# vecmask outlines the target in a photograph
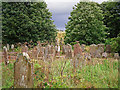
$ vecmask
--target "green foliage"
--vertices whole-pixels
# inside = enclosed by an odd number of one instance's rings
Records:
[[[79,2],[81,3],[77,3],[77,6],[76,4],[74,8],[73,6],[73,11],[71,12],[71,16],[69,18],[70,22],[69,20],[68,23],[67,22],[65,33],[66,31],[65,43],[69,43],[73,42],[78,41],[82,44],[83,43],[87,45],[93,44],[93,43],[97,44],[103,42],[104,42],[105,37],[105,33],[106,34],[104,30],[107,28],[103,25],[103,16],[102,11],[99,5],[100,4],[98,4],[94,2]]]
[[[93,88],[91,87],[98,88],[118,88],[118,61],[112,60],[101,60],[92,59],[92,63],[93,62],[97,64],[90,64],[82,67],[81,69],[79,68],[76,69],[76,71],[75,73],[72,64],[71,66],[70,60],[67,60],[66,63],[64,71],[62,76],[60,75],[61,69],[61,68],[64,64],[65,60],[56,60],[53,62],[52,63],[51,70],[52,76],[49,75],[49,79],[47,81],[46,76],[45,72],[46,73],[47,72],[46,70],[42,71],[43,66],[38,64],[34,64],[34,88],[68,88]],[[14,62],[9,62],[11,63],[6,66],[4,63],[0,63],[2,64],[2,88],[8,88],[13,87],[14,81]],[[101,63],[103,64],[100,64]]]
[[[118,34],[118,37],[114,38],[110,38],[106,39],[105,45],[106,44],[107,45],[111,45],[112,49],[112,52],[115,52],[120,53],[120,34]]]
[[[104,24],[109,28],[106,30],[108,34],[108,38],[112,38],[117,37],[117,36],[120,32],[120,26],[119,28],[120,24],[120,1],[118,2],[111,2],[107,1],[109,2],[103,2],[101,5],[105,19],[104,17]],[[114,1],[116,0],[112,0]]]
[[[55,39],[56,35],[56,31],[55,24],[54,26],[52,19],[51,21],[52,16],[51,18],[52,15],[47,8],[47,4],[44,2],[3,2],[2,5],[2,28],[3,42],[4,44],[9,43],[9,44],[21,42],[30,42],[32,40],[35,44],[38,40],[43,41],[47,40],[51,41]]]
[[[111,40],[112,44],[111,42],[113,52],[118,52],[120,55],[120,33],[117,38],[112,38],[112,42]]]
[[[13,63],[8,64],[7,67],[4,63],[0,63],[2,64],[2,88],[8,88],[13,87],[14,83],[14,67]]]

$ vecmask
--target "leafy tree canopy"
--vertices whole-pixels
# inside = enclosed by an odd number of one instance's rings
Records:
[[[21,42],[22,43],[28,41],[26,42],[30,42],[32,40],[33,42],[37,42],[38,40],[43,41],[47,40],[52,41],[50,40],[55,40],[56,34],[56,28],[51,19],[52,14],[51,14],[47,8],[47,4],[44,2],[3,2],[2,5],[2,27],[3,43],[9,43],[9,44]]]
[[[104,24],[108,27],[107,32],[108,34],[109,32],[108,37],[109,38],[113,38],[117,37],[117,36],[120,32],[120,0],[118,3],[117,0],[113,0],[113,2],[108,2],[110,1],[106,2],[103,2],[101,5],[104,15],[105,19],[104,17]]]
[[[94,43],[97,44],[103,42],[104,42],[105,37],[105,33],[106,34],[104,30],[107,28],[103,25],[103,16],[102,11],[99,4],[94,2],[79,2],[81,3],[77,3],[77,6],[76,4],[74,8],[73,6],[73,11],[71,13],[71,17],[70,15],[69,20],[66,26],[66,28],[65,33],[66,31],[65,43],[71,43],[77,41],[78,41],[82,44],[83,43],[89,45]]]

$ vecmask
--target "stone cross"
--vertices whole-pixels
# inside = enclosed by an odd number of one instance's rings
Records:
[[[24,57],[22,53],[20,54],[19,54],[15,63],[14,64],[14,87],[17,88],[33,88],[33,79],[34,81],[33,72],[33,65],[34,64],[30,63],[30,59],[28,59],[25,55]]]

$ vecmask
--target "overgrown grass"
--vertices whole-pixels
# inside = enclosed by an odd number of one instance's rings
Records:
[[[118,88],[118,61],[110,60],[99,60],[97,61],[99,62],[95,63],[97,60],[92,59],[95,64],[92,63],[88,65],[89,64],[87,64],[81,68],[77,68],[75,73],[74,69],[75,68],[71,65],[70,60],[66,60],[66,62],[65,64],[65,60],[56,60],[51,63],[35,63],[34,66],[34,88],[69,88],[93,88]],[[2,83],[3,84],[2,87],[5,88],[9,88],[13,86],[14,80],[14,75],[13,77],[14,71],[14,66],[12,62],[6,66],[4,65],[6,64],[2,63]],[[61,76],[61,72],[63,71],[63,73]]]

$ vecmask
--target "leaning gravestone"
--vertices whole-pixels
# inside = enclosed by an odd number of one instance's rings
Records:
[[[19,54],[15,63],[14,64],[14,87],[17,88],[33,88],[33,78],[34,80],[33,73],[33,65],[34,64],[30,63],[30,59],[28,59],[25,55],[24,57],[22,53],[20,54]]]
[[[7,48],[5,45],[3,48],[3,52],[5,61],[6,66],[9,62],[8,59],[8,55]]]

